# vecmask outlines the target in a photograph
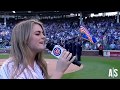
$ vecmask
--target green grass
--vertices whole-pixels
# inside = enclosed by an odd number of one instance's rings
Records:
[[[99,57],[83,56],[82,59],[81,63],[83,64],[83,69],[72,73],[66,74],[63,75],[62,79],[120,79],[120,60],[113,60],[106,58]],[[108,77],[109,69],[111,69],[114,68],[118,69],[118,77],[112,78],[113,77]],[[46,58],[51,59],[56,59],[55,57],[49,54],[47,54],[43,56]],[[0,58],[5,59],[9,57],[9,55],[7,54],[3,54],[1,55],[0,53]]]
[[[9,58],[9,54],[0,54],[0,59],[5,59]]]
[[[82,61],[80,62],[84,65],[83,69],[69,74],[65,74],[62,78],[63,79],[120,79],[120,60],[111,60],[106,58],[94,57],[82,57]],[[108,77],[109,69],[111,69],[114,68],[118,69],[118,77],[114,78]]]

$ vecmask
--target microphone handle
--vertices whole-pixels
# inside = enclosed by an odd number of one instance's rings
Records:
[[[78,61],[77,61],[76,57],[75,59],[72,63],[80,67],[81,65],[82,64]],[[71,60],[73,57],[73,56],[69,59]]]

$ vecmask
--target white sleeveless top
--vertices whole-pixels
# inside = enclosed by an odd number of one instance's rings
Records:
[[[17,79],[44,79],[43,74],[42,76],[42,71],[39,66],[38,66],[36,62],[34,62],[34,71],[29,65],[27,70],[26,67],[21,74],[14,78]],[[2,65],[0,69],[0,79],[10,79],[10,77],[13,71],[13,68],[14,62],[13,62],[8,59],[8,60],[5,61]],[[29,68],[30,72],[28,70]]]

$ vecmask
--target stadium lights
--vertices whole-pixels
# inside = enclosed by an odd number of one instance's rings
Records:
[[[103,16],[103,13],[98,13],[99,16]]]
[[[11,12],[15,13],[17,12],[13,11]]]
[[[70,13],[70,16],[74,16],[74,14],[72,13]]]
[[[31,13],[31,11],[28,11],[28,13]]]
[[[105,15],[108,16],[113,16],[117,15],[117,12],[106,12]]]
[[[98,17],[103,16],[103,13],[100,13],[96,14],[92,13],[91,12],[90,17]]]
[[[72,17],[76,17],[77,15],[78,14],[70,13],[71,14],[67,16]]]
[[[91,12],[90,17],[94,17],[94,13],[92,13]]]
[[[78,16],[81,16],[80,12],[79,14],[78,12]]]
[[[95,17],[108,16],[113,16],[117,15],[117,12],[106,12],[104,13],[100,13],[96,14],[92,13],[91,12],[90,17]]]

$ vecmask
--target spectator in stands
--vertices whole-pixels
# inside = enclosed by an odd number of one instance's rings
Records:
[[[43,60],[42,54],[46,47],[45,46],[46,37],[45,36],[45,32],[42,23],[37,20],[34,20],[33,19],[29,20],[23,21],[17,24],[13,29],[11,43],[11,57],[7,60],[5,61],[0,70],[0,78],[3,79],[46,79],[50,78],[55,79],[60,79],[66,70],[73,61],[74,61],[75,57],[75,56],[71,59],[70,59],[72,55],[71,53],[65,50],[59,59],[57,63],[55,71],[51,77],[49,77],[47,69],[47,65],[44,59]]]
[[[84,24],[88,30],[89,30],[91,35],[96,37],[97,42],[100,43],[103,41],[104,49],[109,50],[113,49],[112,48],[115,50],[120,50],[119,43],[115,43],[119,41],[120,41],[120,23],[116,23],[115,19],[113,18],[115,17],[95,17],[91,18],[88,18],[83,20]],[[62,39],[62,40],[66,39],[67,40],[73,38],[77,35],[79,34],[79,20],[78,18],[74,19],[68,18],[70,19],[60,18],[62,19],[43,20],[46,32],[46,37],[54,41],[55,39],[57,42]],[[0,22],[0,37],[1,35],[0,39],[1,37],[5,37],[3,39],[4,42],[4,39],[10,40],[11,39],[11,35],[12,29],[15,23],[21,21],[18,19],[13,21],[13,20],[9,19],[8,21],[7,19],[7,24],[5,28],[4,22]],[[85,50],[94,50],[94,46],[92,44],[88,43],[86,43],[85,46],[86,46]],[[116,41],[114,42],[115,46],[115,48],[112,47],[114,47],[112,44],[110,47],[111,41]]]
[[[110,49],[113,50],[115,50],[116,46],[114,42],[113,41],[110,45]]]
[[[99,49],[99,55],[102,56],[103,56],[103,46],[101,44],[98,49]]]

